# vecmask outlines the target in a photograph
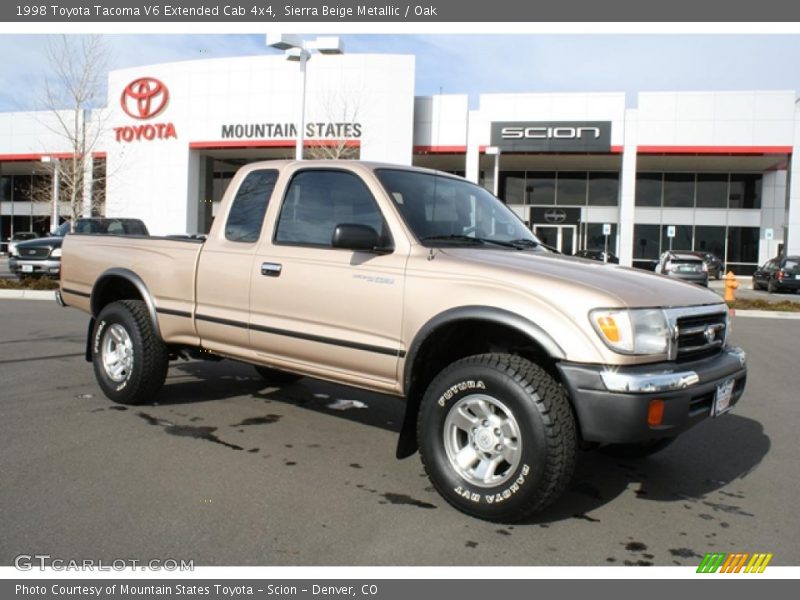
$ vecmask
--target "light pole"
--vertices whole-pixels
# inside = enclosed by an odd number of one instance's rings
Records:
[[[501,149],[496,146],[490,146],[485,148],[485,153],[488,155],[494,155],[493,182],[493,195],[499,198],[499,183],[500,163]]]
[[[337,37],[318,37],[312,40],[303,40],[299,36],[282,34],[266,34],[266,45],[283,51],[286,59],[293,62],[298,62],[300,74],[299,89],[299,100],[296,119],[296,144],[295,157],[298,161],[303,159],[305,123],[306,75],[307,62],[311,57],[311,52],[316,51],[322,54],[344,54],[343,42]]]
[[[58,199],[59,201],[60,176],[59,159],[51,156],[43,156],[40,162],[47,163],[52,163],[53,178],[52,193],[52,206],[51,231],[55,231],[58,227],[59,214]]]

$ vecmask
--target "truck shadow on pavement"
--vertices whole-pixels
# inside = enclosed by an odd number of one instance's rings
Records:
[[[226,360],[219,362],[190,361],[173,364],[166,385],[155,400],[161,406],[192,404],[245,396],[268,403],[284,404],[399,433],[403,418],[405,405],[403,400],[392,396],[374,393],[309,378],[304,378],[292,384],[274,385],[264,380],[252,366],[234,361]]]
[[[681,436],[671,446],[661,452],[644,459],[622,459],[606,455],[598,451],[585,452],[580,455],[575,474],[566,494],[553,506],[535,517],[530,523],[547,523],[572,518],[596,521],[589,513],[608,503],[629,490],[633,491],[637,501],[652,502],[681,503],[685,510],[695,512],[697,517],[704,520],[722,519],[721,527],[726,527],[725,517],[753,517],[746,507],[747,503],[745,495],[735,484],[757,468],[772,446],[760,422],[734,414],[728,414],[717,420],[705,421]]]
[[[718,520],[721,527],[728,527],[726,519],[755,517],[748,509],[746,496],[735,483],[757,468],[770,449],[770,439],[757,421],[732,413],[702,423],[684,434],[673,444],[663,451],[645,459],[626,459],[609,456],[597,451],[580,452],[574,478],[565,494],[551,507],[529,520],[526,524],[544,526],[573,518],[598,523],[601,518],[591,513],[632,490],[637,501],[679,503],[698,518],[707,521]],[[257,402],[290,406],[397,433],[401,428],[405,405],[403,399],[307,378],[282,386],[274,386],[263,380],[250,365],[227,360],[219,363],[187,362],[173,365],[170,378],[156,401],[161,405],[184,405],[245,396]]]

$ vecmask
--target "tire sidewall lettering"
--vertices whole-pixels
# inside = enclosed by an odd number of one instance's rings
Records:
[[[441,452],[441,460],[448,465],[451,483],[450,490],[463,501],[476,505],[488,506],[493,505],[505,505],[518,496],[520,492],[540,475],[525,458],[509,480],[496,487],[481,488],[465,480],[450,467],[443,445],[437,444],[437,452]],[[441,427],[449,412],[458,400],[472,394],[485,394],[496,397],[517,414],[517,419],[524,414],[518,411],[516,399],[493,380],[493,376],[482,376],[461,379],[448,386],[438,394],[435,406],[442,410],[438,411],[436,427]],[[520,422],[523,432],[523,446],[526,450],[531,442],[528,436],[529,429],[524,423]]]
[[[457,397],[460,393],[465,391],[474,392],[477,390],[486,390],[486,383],[482,380],[475,380],[471,379],[459,382],[447,388],[439,397],[437,401],[438,406],[442,408],[446,407],[449,401]]]

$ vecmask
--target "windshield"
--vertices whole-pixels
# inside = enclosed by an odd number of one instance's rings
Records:
[[[420,242],[426,246],[449,244],[491,244],[499,247],[532,248],[545,250],[539,247],[540,242],[518,217],[500,201],[483,188],[464,180],[434,174],[403,170],[378,169],[376,175],[394,202],[406,223]]]
[[[55,237],[64,237],[70,230],[70,222],[66,221],[59,226],[52,234]]]

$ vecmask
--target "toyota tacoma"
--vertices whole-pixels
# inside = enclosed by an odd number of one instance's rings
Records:
[[[407,402],[396,454],[401,458],[418,452],[438,493],[459,510],[482,519],[507,522],[523,519],[553,503],[567,487],[580,449],[593,446],[632,456],[644,456],[664,448],[687,428],[728,411],[742,396],[746,379],[745,352],[728,344],[730,320],[727,306],[710,290],[659,275],[549,252],[510,209],[482,188],[454,175],[416,168],[350,161],[273,161],[245,165],[233,178],[208,236],[140,237],[69,235],[64,239],[59,301],[91,315],[86,351],[101,389],[113,401],[131,404],[151,402],[164,384],[170,360],[186,354],[199,358],[228,358],[251,363],[266,379],[280,384],[307,376],[403,397]]]

